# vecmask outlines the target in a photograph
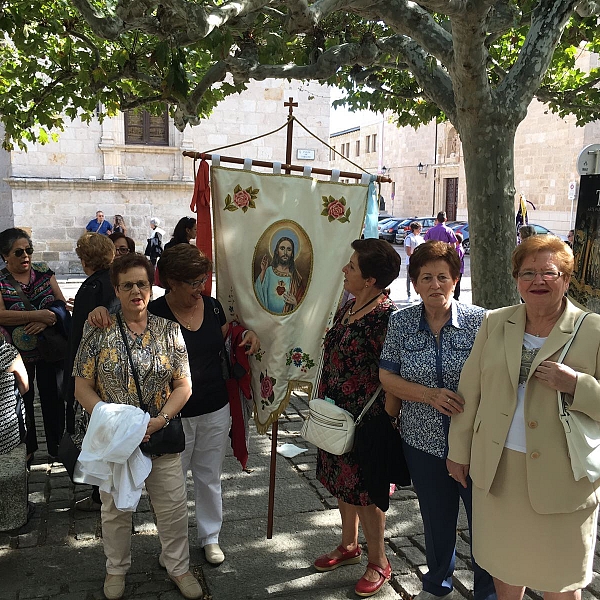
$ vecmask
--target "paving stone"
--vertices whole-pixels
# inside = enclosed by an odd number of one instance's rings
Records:
[[[411,565],[415,567],[426,564],[426,558],[421,550],[413,546],[399,548],[399,553],[404,556]]]
[[[468,570],[461,570],[455,569],[453,576],[455,586],[465,594],[473,591],[474,579],[472,571]]]
[[[392,586],[397,591],[406,599],[416,596],[422,589],[421,580],[413,573],[406,574],[402,574],[392,577]]]
[[[41,598],[50,596],[54,596],[62,592],[60,585],[52,585],[42,589],[38,587],[28,586],[24,587],[20,592],[19,597],[20,600],[27,600],[37,598]]]
[[[38,535],[39,537],[38,531],[34,531],[30,533],[24,534],[18,536],[18,548],[28,548],[36,546],[38,541]]]

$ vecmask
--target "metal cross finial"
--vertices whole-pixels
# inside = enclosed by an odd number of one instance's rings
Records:
[[[298,106],[298,102],[294,102],[294,101],[293,97],[289,97],[289,98],[288,102],[284,102],[284,106],[290,107],[289,108],[289,117],[292,117],[293,113],[293,108]]]

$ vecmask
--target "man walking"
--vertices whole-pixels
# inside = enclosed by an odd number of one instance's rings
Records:
[[[112,234],[112,227],[110,222],[106,221],[104,217],[103,211],[96,211],[96,218],[91,220],[86,227],[86,231],[91,232],[107,235]]]
[[[433,240],[442,241],[450,244],[455,247],[457,240],[455,233],[452,229],[445,225],[446,217],[446,213],[442,211],[438,213],[436,220],[437,220],[437,224],[426,232],[424,237],[425,241]]]

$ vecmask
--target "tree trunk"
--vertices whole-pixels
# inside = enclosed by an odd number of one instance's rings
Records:
[[[517,127],[495,115],[491,118],[483,118],[481,113],[472,119],[474,123],[461,123],[460,133],[464,155],[471,254],[472,296],[474,304],[490,309],[516,304],[519,298],[511,271],[511,255],[516,245],[514,197],[514,138]]]

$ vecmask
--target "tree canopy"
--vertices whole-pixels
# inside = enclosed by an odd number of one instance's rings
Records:
[[[143,106],[159,113],[168,102],[178,128],[199,123],[223,97],[243,90],[247,81],[271,78],[314,79],[343,88],[347,93],[341,101],[351,107],[393,111],[399,124],[416,126],[436,118],[450,120],[461,136],[465,157],[474,274],[480,285],[478,301],[485,306],[502,305],[516,298],[510,289],[509,254],[514,241],[514,196],[512,157],[514,133],[534,96],[560,115],[575,114],[579,125],[600,117],[600,68],[581,69],[577,61],[583,52],[599,52],[598,18],[600,3],[594,0],[232,0],[10,0],[0,10],[0,26],[6,35],[0,47],[0,114],[6,130],[5,147],[30,141],[46,142],[51,132],[62,127],[64,116],[89,119],[100,110],[100,116]],[[492,257],[501,262],[500,293],[485,281],[483,264]],[[493,229],[504,237],[508,252],[498,258],[484,242],[485,232]],[[481,158],[494,165],[485,182],[478,173]]]

